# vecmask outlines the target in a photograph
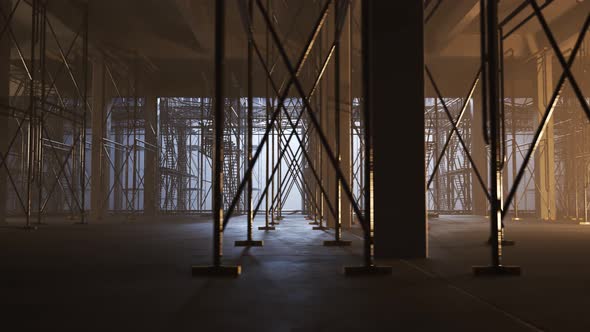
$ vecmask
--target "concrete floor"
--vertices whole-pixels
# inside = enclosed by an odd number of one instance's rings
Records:
[[[394,276],[371,278],[347,278],[342,273],[342,266],[361,264],[361,240],[354,234],[346,232],[345,237],[355,242],[351,248],[322,247],[322,240],[331,239],[331,232],[314,231],[301,216],[290,216],[273,232],[255,232],[255,238],[265,240],[265,248],[234,248],[232,241],[243,238],[244,217],[233,219],[226,232],[224,263],[243,265],[243,275],[237,279],[207,279],[190,277],[190,265],[210,263],[211,224],[193,219],[166,218],[156,221],[141,220],[84,225],[53,222],[34,231],[25,231],[10,223],[0,226],[0,331],[355,331],[494,331],[589,331],[590,325],[590,266],[587,258],[590,253],[590,227],[561,223],[520,222],[507,224],[509,237],[517,242],[517,246],[505,249],[506,263],[521,264],[524,276],[476,279],[471,276],[471,265],[489,263],[489,248],[484,244],[489,228],[485,220],[468,217],[439,218],[430,222],[431,259],[389,262],[394,268]]]

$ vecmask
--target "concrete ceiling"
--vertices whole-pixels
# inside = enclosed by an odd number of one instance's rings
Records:
[[[426,49],[428,54],[432,56],[463,57],[479,57],[479,0],[461,0],[459,1],[443,1],[425,28]],[[590,0],[553,0],[547,7],[543,9],[543,13],[557,39],[562,42],[562,49],[568,49],[580,30],[584,20],[590,11]],[[531,49],[531,38],[538,47],[548,47],[548,42],[537,19],[533,18],[505,40],[504,50],[509,50],[517,57],[527,57],[538,50]],[[501,22],[516,8],[521,4],[523,0],[500,0],[499,16]],[[507,33],[528,16],[533,14],[532,8],[528,6],[503,27],[503,32]],[[430,7],[434,8],[435,0]]]
[[[78,27],[81,21],[80,8],[87,4],[89,9],[89,31],[93,49],[107,50],[124,58],[137,54],[155,68],[155,77],[171,90],[187,92],[208,89],[212,81],[212,67],[214,28],[214,0],[50,0],[50,12],[68,27]],[[425,42],[428,61],[441,68],[448,68],[447,63],[464,63],[464,72],[469,73],[477,68],[477,59],[479,55],[479,0],[443,1],[425,28]],[[293,60],[300,52],[324,1],[316,0],[273,0],[274,20],[280,35]],[[226,32],[226,45],[228,68],[234,82],[245,82],[246,39],[243,6],[242,0],[227,1]],[[543,11],[564,50],[575,40],[584,19],[590,11],[590,0],[555,0]],[[505,49],[511,51],[515,58],[528,58],[536,49],[548,46],[546,39],[536,19],[533,19],[505,41]],[[264,25],[259,11],[255,9],[255,38],[264,53],[265,45]],[[353,44],[357,45],[356,56],[360,44],[359,5],[354,9]],[[500,17],[505,17],[523,0],[501,0]],[[528,7],[512,21],[517,23],[532,12]],[[256,68],[256,78],[264,75],[260,68]],[[504,30],[509,31],[516,23],[508,23]],[[438,0],[431,0],[427,12],[433,7]]]

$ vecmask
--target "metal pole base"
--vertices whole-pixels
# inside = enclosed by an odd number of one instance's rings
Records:
[[[264,245],[262,240],[244,240],[242,241],[235,241],[235,246],[238,247],[261,247]]]
[[[26,225],[22,227],[22,229],[30,231],[37,230],[38,228],[36,226],[32,225]]]
[[[273,226],[262,226],[257,228],[259,229],[257,230],[265,230],[263,231],[275,230],[275,227]]]
[[[522,221],[523,219],[519,217],[512,217],[511,220],[516,221]]]
[[[355,277],[360,276],[379,276],[392,275],[393,268],[389,266],[378,266],[373,265],[369,266],[365,266],[345,267],[344,272],[345,276]]]
[[[280,223],[275,221],[276,222],[271,222],[270,225],[275,226],[276,225],[280,225]]]
[[[579,225],[590,225],[590,222],[579,222]]]
[[[315,221],[307,223],[310,225],[319,225],[319,222]]]
[[[321,226],[316,226],[311,228],[313,229],[311,230],[329,230],[329,227]]]
[[[475,266],[472,268],[474,276],[478,277],[495,276],[521,276],[521,268],[518,266],[509,266],[501,265],[499,266]]]
[[[324,241],[323,244],[324,246],[333,247],[351,246],[352,242],[353,241],[343,240],[326,240],[328,241]]]
[[[516,242],[513,240],[502,240],[501,242],[502,246],[512,246],[516,245]],[[491,245],[491,239],[487,239],[489,240],[486,243],[486,245]]]
[[[195,277],[238,277],[241,273],[241,266],[192,266],[192,276]]]

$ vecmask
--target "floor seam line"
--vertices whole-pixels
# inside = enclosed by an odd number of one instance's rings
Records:
[[[452,283],[447,279],[440,275],[436,273],[422,268],[404,259],[400,259],[400,261],[422,273],[431,278],[444,282],[448,287],[481,303],[488,306],[496,311],[534,331],[540,332],[544,332],[544,330],[536,325],[521,318],[503,309],[497,305],[485,300],[482,298]]]

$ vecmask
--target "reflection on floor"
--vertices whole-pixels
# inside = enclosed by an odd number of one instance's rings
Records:
[[[243,239],[245,220],[242,216],[232,220],[225,235],[225,262],[243,265],[243,275],[237,279],[202,279],[190,277],[190,265],[208,263],[211,246],[211,223],[193,218],[161,218],[79,225],[56,221],[32,231],[24,231],[11,222],[0,227],[0,331],[40,330],[65,331],[231,331],[375,331],[398,330],[481,331],[574,330],[587,331],[590,326],[590,293],[588,285],[590,274],[587,256],[590,252],[590,227],[563,223],[519,222],[506,224],[508,237],[517,242],[516,246],[505,249],[505,263],[522,265],[524,276],[496,279],[476,279],[471,276],[471,265],[489,263],[489,248],[485,244],[489,228],[486,219],[471,217],[441,217],[430,222],[430,260],[387,262],[394,266],[394,275],[390,277],[348,279],[342,275],[342,266],[360,264],[362,243],[356,234],[347,231],[344,237],[354,241],[350,248],[323,247],[321,242],[332,237],[332,232],[314,231],[301,216],[288,216],[275,231],[255,232],[255,238],[265,240],[265,247],[247,249],[233,247],[233,240]]]

